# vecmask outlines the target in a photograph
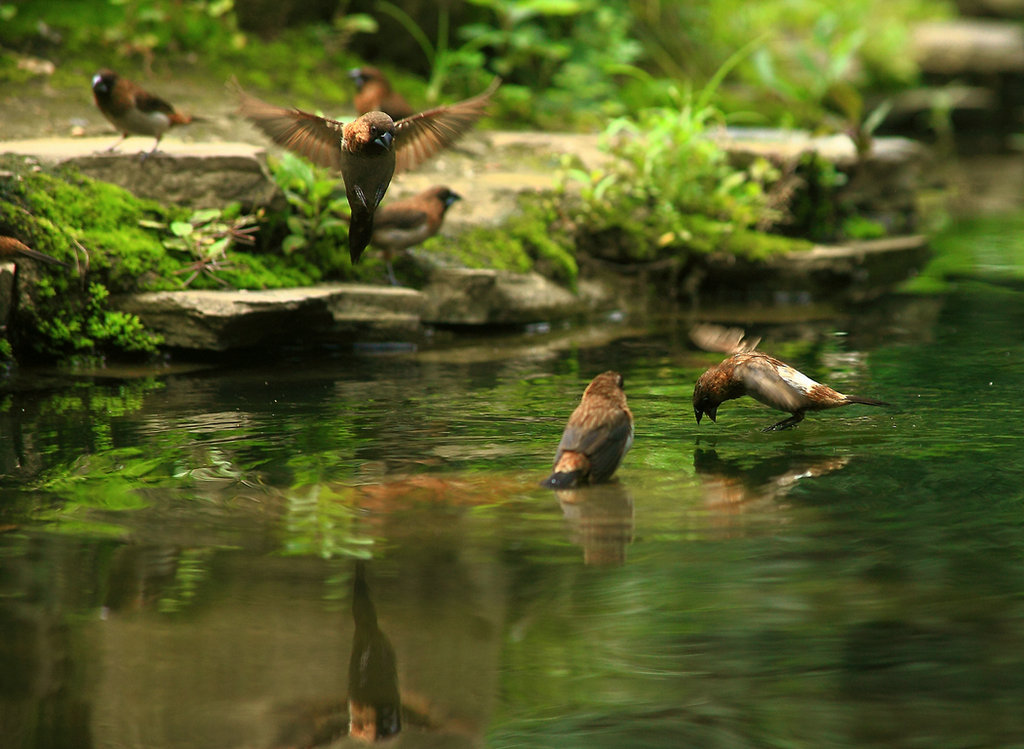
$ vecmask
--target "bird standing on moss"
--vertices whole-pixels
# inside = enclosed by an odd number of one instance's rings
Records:
[[[728,329],[712,325],[698,325],[690,330],[691,338],[703,349],[732,354],[727,359],[703,372],[694,387],[693,400],[694,413],[698,426],[704,413],[714,422],[717,416],[717,409],[722,402],[748,395],[756,400],[775,409],[792,413],[789,418],[767,427],[762,431],[776,431],[794,427],[803,419],[806,412],[830,409],[852,404],[886,406],[891,405],[878,400],[840,393],[832,388],[817,382],[780,360],[755,350],[760,340],[746,341],[743,330],[736,328]]]
[[[622,375],[614,371],[607,371],[595,377],[585,390],[580,402],[570,417],[558,446],[551,475],[541,483],[542,486],[558,489],[568,489],[582,484],[603,482],[610,478],[632,445],[634,434],[633,416],[627,404]]]

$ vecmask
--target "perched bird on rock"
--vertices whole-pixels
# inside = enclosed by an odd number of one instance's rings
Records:
[[[413,168],[459,139],[482,115],[500,80],[496,78],[491,86],[478,96],[451,105],[439,107],[396,121],[382,111],[369,112],[348,123],[343,123],[299,110],[274,106],[239,91],[241,102],[239,112],[280,145],[301,155],[320,165],[340,171],[346,187],[346,194],[352,213],[349,241],[351,262],[357,261],[373,235],[375,211],[387,190],[394,173]]]
[[[580,403],[569,418],[556,453],[552,474],[540,484],[549,488],[566,489],[587,483],[599,483],[610,478],[633,443],[633,418],[623,390],[624,380],[619,372],[607,371],[595,377],[585,390]]]
[[[704,372],[697,381],[693,395],[694,414],[698,425],[704,413],[715,422],[719,405],[727,400],[748,396],[778,410],[792,413],[790,417],[766,428],[762,431],[776,431],[794,427],[804,418],[805,412],[835,408],[851,404],[886,406],[891,404],[873,399],[843,394],[825,385],[818,383],[784,362],[755,350],[760,340],[746,341],[743,330],[736,328],[727,329],[711,325],[699,325],[691,329],[691,338],[704,349],[732,354],[727,359]]]
[[[188,124],[199,119],[176,112],[173,106],[164,100],[144,90],[140,86],[109,69],[102,69],[93,76],[92,86],[95,102],[100,111],[121,133],[123,137],[106,150],[113,151],[131,134],[154,136],[156,140],[152,149],[145,156],[156,152],[163,134],[172,126]]]
[[[17,239],[9,236],[0,236],[0,259],[10,259],[19,256],[36,260],[64,267],[69,267],[66,263],[44,253],[32,249]]]
[[[419,244],[439,231],[448,208],[463,197],[444,186],[434,186],[412,197],[381,206],[376,215],[371,243],[383,250],[389,278],[392,284],[397,284],[391,264],[393,253],[402,251]]]
[[[354,103],[357,113],[361,115],[371,111],[383,111],[396,121],[409,117],[414,114],[414,110],[402,96],[392,88],[391,83],[383,73],[375,67],[363,66],[349,71],[349,75],[354,81],[356,88]]]

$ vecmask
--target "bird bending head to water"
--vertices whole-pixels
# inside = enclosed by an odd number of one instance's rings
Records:
[[[791,413],[790,417],[768,427],[762,431],[774,431],[792,428],[802,421],[806,412],[835,408],[853,404],[884,406],[891,405],[875,399],[843,394],[826,385],[817,382],[780,360],[755,350],[760,340],[746,341],[743,330],[702,324],[691,329],[691,338],[703,349],[731,354],[728,358],[704,372],[699,378],[694,388],[693,405],[696,420],[699,425],[704,414],[716,422],[718,408],[724,401],[747,396],[778,410]]]

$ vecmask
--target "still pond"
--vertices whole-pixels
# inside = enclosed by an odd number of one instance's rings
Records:
[[[722,357],[698,351],[687,339],[690,311],[420,347],[282,353],[263,361],[89,374],[23,370],[0,385],[0,740],[3,747],[257,748],[349,743],[349,696],[369,732],[396,733],[395,745],[441,747],[951,747],[1024,745],[1024,258],[1024,218],[1013,216],[956,222],[936,239],[934,269],[897,293],[863,304],[703,310],[700,315],[763,335],[762,348],[841,390],[891,401],[892,409],[853,407],[811,415],[793,431],[765,434],[759,430],[783,416],[747,399],[725,403],[716,423],[695,424],[689,395],[699,373]],[[623,372],[637,437],[611,485],[562,495],[541,488],[563,426],[589,379],[608,368]]]

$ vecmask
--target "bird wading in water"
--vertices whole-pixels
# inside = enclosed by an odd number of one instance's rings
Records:
[[[746,340],[742,329],[697,324],[690,332],[691,338],[703,349],[731,354],[728,358],[704,372],[699,378],[694,388],[693,399],[694,414],[698,425],[705,414],[714,422],[717,417],[717,409],[724,401],[749,396],[775,409],[791,413],[790,417],[768,427],[762,431],[776,431],[795,427],[804,417],[806,412],[830,409],[855,404],[886,406],[891,404],[878,400],[841,393],[826,385],[817,382],[786,363],[756,350],[760,339]]]
[[[540,484],[546,488],[567,489],[583,484],[603,482],[610,478],[631,446],[634,435],[633,416],[627,404],[622,375],[614,371],[607,371],[595,377],[585,390],[580,402],[571,415],[558,446],[551,475]]]

